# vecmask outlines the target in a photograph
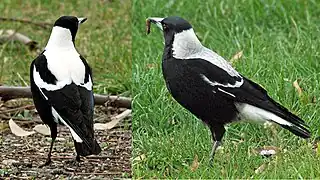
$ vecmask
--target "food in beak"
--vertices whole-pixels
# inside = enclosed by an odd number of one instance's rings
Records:
[[[147,36],[149,33],[150,35],[151,23],[150,19],[146,19],[146,32]]]

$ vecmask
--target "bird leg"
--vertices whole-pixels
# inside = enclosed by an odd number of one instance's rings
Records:
[[[209,162],[211,166],[213,165],[213,161],[215,154],[216,149],[221,145],[221,141],[214,141],[214,143],[212,147],[212,152],[211,150]]]
[[[212,136],[213,143],[212,150],[210,154],[210,157],[209,162],[211,166],[213,166],[213,162],[215,154],[215,153],[217,149],[222,143],[222,139],[225,132],[225,130],[224,126],[219,124],[215,124],[214,126],[210,126],[209,125]]]
[[[81,162],[80,156],[77,154],[76,159],[77,162]]]
[[[53,147],[54,142],[57,136],[57,125],[55,124],[51,126],[49,125],[50,126],[51,136],[52,139],[49,151],[48,156],[46,160],[45,164],[39,166],[39,168],[42,168],[43,167],[51,164],[51,154]]]
[[[81,158],[80,160],[80,155],[77,154],[75,159],[68,160],[67,163],[68,164],[72,165],[77,166],[81,163],[79,162],[82,162]]]
[[[46,160],[45,164],[39,166],[39,168],[42,168],[43,167],[51,164],[51,154],[54,142],[56,138],[57,137],[52,137],[51,145],[50,148],[47,159]]]

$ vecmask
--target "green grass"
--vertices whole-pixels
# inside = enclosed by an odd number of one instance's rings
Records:
[[[313,103],[309,100],[314,96],[319,99],[320,89],[319,57],[320,41],[320,26],[319,22],[320,12],[320,4],[316,1],[303,1],[249,0],[245,1],[231,0],[221,1],[213,0],[197,2],[193,1],[172,0],[168,1],[133,0],[132,11],[133,26],[132,30],[133,72],[134,113],[133,120],[133,160],[133,170],[135,178],[281,178],[320,178],[320,153],[316,154],[312,148],[312,142],[314,138],[320,135],[320,123],[319,100]],[[310,125],[313,136],[310,140],[304,140],[279,127],[265,128],[260,125],[247,123],[233,124],[228,126],[224,139],[223,149],[216,154],[213,167],[209,167],[208,159],[211,148],[211,139],[209,131],[201,122],[175,102],[166,89],[161,70],[161,60],[163,49],[163,39],[161,31],[152,25],[150,36],[145,35],[145,19],[150,16],[157,17],[167,17],[165,16],[178,15],[190,21],[204,45],[214,50],[227,59],[243,49],[244,55],[235,65],[236,69],[242,74],[260,84],[267,89],[269,95],[306,121]],[[267,145],[279,147],[281,151],[275,156],[271,158],[264,158],[253,151]],[[300,98],[292,84],[297,79],[301,79],[300,85],[304,91],[304,95]],[[199,167],[193,173],[190,168],[196,154],[199,158]],[[267,166],[261,173],[256,174],[255,170],[263,164]]]
[[[11,0],[3,0],[0,4],[1,17],[25,19],[31,20],[35,22],[43,22],[54,23],[56,19],[63,15],[85,16],[89,19],[82,25],[78,31],[76,39],[76,46],[78,50],[86,59],[93,69],[94,87],[96,93],[113,94],[125,93],[127,96],[131,88],[131,23],[130,19],[131,1],[100,1],[96,0],[68,1],[63,2],[57,1],[41,1],[33,0],[29,1]],[[4,44],[0,45],[0,83],[8,85],[24,86],[29,84],[29,66],[32,60],[37,57],[38,53],[29,51],[27,47],[17,42],[9,42]],[[45,29],[32,25],[13,22],[4,22],[0,21],[0,29],[12,29],[24,34],[39,43],[39,47],[44,48],[51,32],[51,28]]]

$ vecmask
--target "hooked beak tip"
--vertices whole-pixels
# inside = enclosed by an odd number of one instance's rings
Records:
[[[80,24],[84,23],[87,19],[88,18],[84,17],[82,18],[78,18],[79,24]]]

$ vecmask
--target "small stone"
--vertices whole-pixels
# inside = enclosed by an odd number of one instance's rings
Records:
[[[14,163],[18,163],[20,162],[12,159],[6,159],[8,160],[4,160],[3,159],[2,164],[9,166],[10,166]]]

